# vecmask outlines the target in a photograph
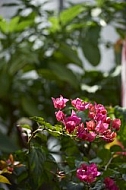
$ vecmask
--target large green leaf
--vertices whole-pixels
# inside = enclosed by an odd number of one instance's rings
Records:
[[[57,30],[61,30],[60,29],[59,19],[56,17],[51,17],[50,16],[49,21],[51,24],[51,25],[49,29],[49,31],[54,32],[59,31]]]
[[[88,41],[90,41],[94,44],[98,44],[98,41],[100,37],[101,27],[100,25],[93,21],[91,25],[91,22],[89,26],[88,24],[88,27],[86,31],[86,34],[83,35],[85,35],[85,39]]]
[[[27,27],[32,26],[30,25],[34,23],[34,20],[27,20],[25,21],[19,22],[17,28],[16,27],[15,31],[19,31],[18,32],[23,30]]]
[[[75,5],[61,12],[60,17],[60,19],[61,25],[65,25],[69,23],[67,22],[70,22],[83,11],[84,11],[84,6],[83,8],[82,4],[77,4],[79,5]]]
[[[73,87],[77,89],[79,87],[79,83],[78,83],[76,75],[74,75],[74,73],[69,69],[63,65],[61,64],[55,63],[51,63],[53,64],[49,64],[49,66],[52,72],[57,76],[59,80],[64,81],[68,83]]]
[[[6,33],[10,33],[14,31],[17,27],[18,21],[19,23],[19,18],[21,17],[17,16],[13,18],[9,21],[3,20],[0,22],[0,27],[2,31],[2,32]]]
[[[100,62],[101,57],[100,52],[98,45],[99,44],[95,44],[90,41],[84,40],[83,42],[82,49],[84,54],[86,58],[89,62],[91,64],[94,66],[97,66]]]
[[[101,26],[100,27],[97,23],[93,22],[92,21],[92,25],[88,27],[85,33],[83,35],[82,33],[82,37],[81,41],[80,41],[83,52],[86,58],[89,62],[90,63],[94,66],[97,66],[100,62],[101,57],[100,53],[98,39],[99,41],[100,36]]]
[[[76,47],[72,48],[71,46],[64,43],[62,43],[59,48],[59,51],[65,56],[64,59],[66,58],[66,61],[68,57],[68,60],[72,61],[70,63],[76,64],[77,65],[81,67],[82,67],[82,62],[79,57],[78,54],[77,49],[74,48]]]
[[[31,176],[32,181],[33,179],[34,184],[36,187],[36,189],[40,186],[44,178],[44,172],[43,174],[44,167],[44,163],[46,160],[46,155],[44,151],[41,146],[37,147],[33,146],[30,150],[30,152],[28,156],[29,156],[29,161]]]

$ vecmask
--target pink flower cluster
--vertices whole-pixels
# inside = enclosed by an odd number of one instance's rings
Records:
[[[85,140],[91,142],[95,140],[97,136],[97,138],[101,138],[105,141],[107,142],[111,142],[115,139],[116,135],[116,131],[118,131],[120,129],[121,123],[120,119],[111,119],[111,118],[107,116],[107,111],[103,105],[94,103],[94,104],[87,102],[85,102],[81,99],[77,98],[73,100],[70,100],[73,108],[70,116],[68,116],[63,112],[63,108],[67,107],[66,106],[66,104],[69,100],[60,95],[60,97],[55,99],[56,98],[52,98],[53,103],[55,108],[59,110],[56,112],[55,113],[57,121],[61,122],[64,126],[66,130],[68,133],[72,133],[74,132],[79,139]],[[77,113],[84,111],[86,111],[86,109],[88,113],[87,117],[87,121],[83,122],[82,123],[82,118],[78,117]]]
[[[116,184],[114,180],[109,177],[106,177],[104,180],[104,182],[106,190],[119,190],[119,189]]]
[[[100,173],[97,169],[97,167],[95,163],[91,163],[90,165],[84,164],[81,165],[77,170],[76,174],[77,178],[78,178],[82,181],[89,183],[91,183],[95,181],[96,177],[100,175]]]

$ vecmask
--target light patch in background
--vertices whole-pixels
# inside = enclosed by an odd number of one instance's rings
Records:
[[[34,79],[38,79],[39,76],[38,75],[36,71],[34,70],[29,72],[28,72],[22,75],[22,79],[32,79],[30,78]]]
[[[100,87],[100,86],[97,85],[91,86],[84,84],[83,85],[82,83],[81,88],[83,91],[87,91],[89,93],[94,93],[101,88]]]
[[[47,145],[49,150],[54,158],[56,162],[60,162],[61,160],[61,158],[59,152],[61,147],[58,141],[58,140],[53,137],[51,137],[48,141]]]

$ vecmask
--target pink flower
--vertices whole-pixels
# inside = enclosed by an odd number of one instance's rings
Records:
[[[89,109],[88,108],[90,104],[91,103],[83,102],[81,99],[77,98],[76,99],[71,101],[71,103],[76,109],[80,111],[84,111],[85,109]]]
[[[101,137],[103,138],[103,140],[107,141],[105,142],[110,142],[114,141],[115,138],[117,134],[113,131],[112,131],[109,129],[107,130],[103,133]]]
[[[87,136],[87,128],[85,128],[83,123],[82,123],[78,126],[77,131],[77,137],[81,139],[86,140]]]
[[[95,141],[96,133],[92,132],[89,132],[87,128],[85,128],[83,123],[82,123],[78,126],[77,131],[77,137],[83,140],[85,140],[89,142],[92,142],[94,139]]]
[[[61,121],[62,122],[65,118],[65,114],[60,110],[57,112],[55,112],[56,117],[57,121]]]
[[[52,97],[52,100],[55,108],[58,109],[62,109],[66,106],[66,102],[70,100],[67,99],[62,97],[64,96],[60,95],[60,98],[56,98],[56,99]]]
[[[105,183],[106,190],[119,190],[119,189],[116,184],[114,180],[109,177],[106,177],[104,180],[104,185]]]
[[[97,169],[97,165],[94,163],[89,164],[91,165],[83,164],[77,169],[76,175],[77,177],[78,178],[82,181],[89,183],[91,183],[95,181],[97,176],[101,175],[100,174],[100,173]]]
[[[79,125],[80,121],[81,123],[81,117],[80,119],[72,109],[72,111],[71,116],[65,118],[64,123],[65,126],[67,131],[70,133],[73,132],[76,126]]]
[[[109,124],[109,126],[111,122],[111,118],[109,117],[107,117],[105,122]]]
[[[90,131],[87,135],[87,139],[86,140],[90,142],[94,141],[96,137],[96,133],[91,131],[91,133]]]
[[[103,121],[99,121],[97,124],[95,129],[97,133],[98,133],[102,134],[103,133],[108,129],[109,125],[110,124],[104,123],[101,122]]]
[[[93,120],[89,120],[91,121],[86,122],[86,126],[89,131],[94,131],[96,126],[95,122]]]
[[[89,118],[96,120],[94,121],[103,121],[103,123],[106,119],[107,115],[107,111],[103,105],[99,104],[94,103],[96,104],[92,105],[90,105],[89,110],[89,116],[88,114]]]
[[[115,119],[113,120],[112,121],[112,128],[116,130],[117,132],[120,128],[121,124],[121,120],[119,119]]]

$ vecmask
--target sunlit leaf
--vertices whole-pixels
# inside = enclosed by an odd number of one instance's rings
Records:
[[[5,33],[10,33],[14,31],[17,27],[20,17],[18,16],[14,17],[9,21],[5,20],[4,20],[0,22],[0,26],[1,30]]]
[[[22,128],[31,130],[31,126],[27,124],[21,124],[20,127]]]
[[[5,176],[1,175],[0,176],[0,183],[11,184],[7,178]]]
[[[32,25],[31,24],[35,23],[32,21],[34,20],[28,20],[20,22],[19,21],[17,28],[16,27],[15,31],[19,31],[18,32],[23,30],[28,27]]]
[[[60,31],[59,19],[56,17],[51,17],[50,16],[49,21],[51,24],[50,29],[49,27],[49,31],[54,32],[58,31],[59,29]]]
[[[44,120],[44,118],[35,116],[31,117],[30,118],[35,121],[39,124],[43,126],[41,127],[46,127],[47,130],[50,129],[52,130],[53,128],[53,126],[49,123]]]
[[[78,14],[82,12],[83,10],[84,12],[84,8],[83,8],[82,4],[78,5],[75,5],[61,12],[60,17],[60,19],[61,25],[65,25],[69,22],[73,20],[77,15],[78,17]]]

